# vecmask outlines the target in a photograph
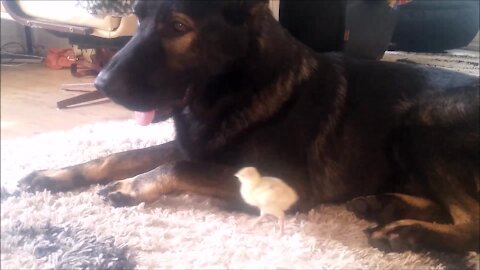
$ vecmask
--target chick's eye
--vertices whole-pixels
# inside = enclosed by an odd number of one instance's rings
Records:
[[[184,24],[180,22],[174,22],[173,24],[173,28],[176,32],[183,33],[187,32],[188,30],[187,26]]]

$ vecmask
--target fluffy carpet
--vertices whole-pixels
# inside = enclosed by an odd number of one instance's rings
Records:
[[[1,221],[1,269],[63,269],[80,268],[85,269],[212,268],[327,269],[479,269],[477,252],[461,255],[436,252],[386,254],[369,246],[362,230],[373,224],[356,218],[341,205],[323,205],[306,213],[286,216],[286,234],[280,239],[273,229],[275,222],[269,219],[250,232],[246,229],[255,217],[241,213],[232,213],[223,210],[219,201],[192,195],[171,195],[163,197],[153,204],[119,208],[114,208],[103,201],[96,193],[100,185],[73,192],[54,194],[45,191],[32,194],[14,192],[16,180],[35,169],[57,168],[82,162],[116,152],[153,145],[171,140],[175,136],[171,121],[143,127],[137,125],[130,120],[89,125],[62,132],[47,133],[30,137],[1,141],[1,178],[2,182]],[[467,60],[473,61],[478,75],[478,57]],[[405,58],[395,54],[387,56],[399,59]]]

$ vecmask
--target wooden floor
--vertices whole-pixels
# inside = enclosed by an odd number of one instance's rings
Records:
[[[94,78],[76,78],[71,76],[68,70],[52,70],[47,68],[42,64],[27,64],[17,67],[10,67],[2,66],[1,73],[1,139],[8,139],[20,136],[28,136],[45,132],[70,129],[76,126],[101,121],[109,120],[130,119],[133,113],[109,101],[86,106],[57,110],[56,102],[63,99],[78,95],[78,92],[68,92],[60,89],[60,85],[66,83],[73,83],[92,82]]]

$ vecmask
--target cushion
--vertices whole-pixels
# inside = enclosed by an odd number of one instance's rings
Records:
[[[37,19],[44,19],[53,22],[73,25],[90,27],[101,30],[112,31],[119,27],[121,19],[121,17],[106,15],[108,16],[96,16],[91,14],[84,8],[77,4],[77,1],[64,1],[18,1],[19,6],[25,14]]]

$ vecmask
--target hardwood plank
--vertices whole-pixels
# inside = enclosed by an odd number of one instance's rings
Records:
[[[45,132],[70,129],[76,126],[100,121],[130,119],[133,113],[110,101],[90,105],[58,110],[55,104],[60,100],[76,96],[82,92],[61,91],[61,84],[68,83],[85,83],[92,82],[94,78],[76,78],[70,75],[69,70],[52,70],[47,68],[42,64],[28,64],[17,67],[10,67],[2,66],[1,73],[1,139],[7,139],[22,136],[28,136]]]

